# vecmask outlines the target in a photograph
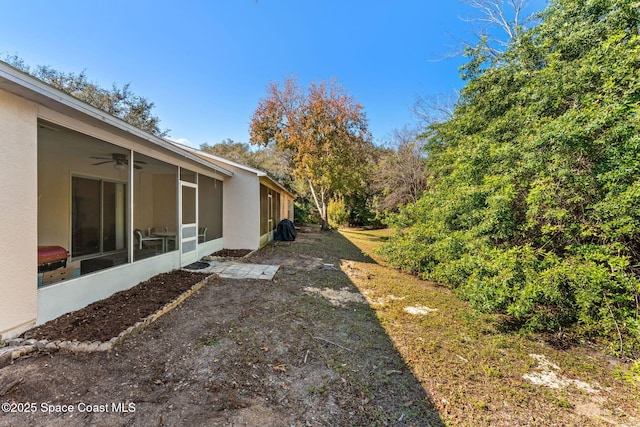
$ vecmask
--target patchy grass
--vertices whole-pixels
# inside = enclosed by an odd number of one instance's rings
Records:
[[[524,425],[588,425],[592,426],[627,425],[640,425],[640,386],[634,381],[637,365],[626,364],[603,354],[593,345],[585,343],[562,350],[550,346],[538,335],[525,336],[499,327],[499,316],[476,313],[447,288],[398,271],[390,267],[383,258],[375,254],[375,250],[390,234],[390,230],[362,230],[344,229],[340,233],[361,251],[362,257],[344,257],[340,267],[366,298],[393,343],[435,404],[443,420],[450,425],[482,425],[501,426]]]
[[[570,426],[639,425],[637,409],[640,366],[623,364],[586,346],[557,350],[537,337],[527,337],[508,332],[496,323],[499,318],[476,313],[445,288],[396,271],[373,252],[390,232],[345,230],[341,233],[312,231],[299,234],[295,242],[275,242],[250,256],[249,263],[281,265],[273,281],[220,279],[211,283],[181,305],[110,352],[75,354],[63,351],[43,354],[4,367],[0,376],[0,397],[9,402],[91,403],[128,401],[137,403],[135,414],[78,414],[11,413],[0,415],[2,425],[251,425],[280,426],[510,426],[561,425]]]

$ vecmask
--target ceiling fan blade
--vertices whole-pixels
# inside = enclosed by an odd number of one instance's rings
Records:
[[[142,167],[135,164],[134,163],[134,168],[137,169],[142,169]]]
[[[113,162],[113,160],[109,160],[105,161],[96,163],[91,164],[93,165],[100,165]]]
[[[94,159],[105,160],[114,160],[111,158],[101,157],[91,156],[90,158]]]
[[[148,163],[144,161],[134,160],[134,163],[146,164]]]

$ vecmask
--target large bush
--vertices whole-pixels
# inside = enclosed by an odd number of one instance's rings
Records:
[[[349,213],[345,204],[344,197],[335,197],[328,203],[328,222],[330,226],[334,228],[338,228],[347,225],[349,217]]]
[[[640,60],[639,13],[636,1],[590,0],[552,0],[537,26],[521,35],[497,61],[476,70],[463,92],[452,119],[426,130],[430,187],[419,201],[405,206],[389,221],[400,230],[383,249],[394,265],[452,285],[479,309],[511,314],[527,329],[548,330],[570,327],[584,334],[605,337],[616,351],[640,352]],[[482,63],[482,56],[470,59],[473,64]]]

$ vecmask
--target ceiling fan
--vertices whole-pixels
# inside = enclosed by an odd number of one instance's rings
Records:
[[[94,163],[91,165],[100,165],[113,162],[116,169],[125,169],[128,164],[128,160],[126,154],[116,153],[112,153],[111,158],[105,157],[97,157],[91,156],[91,159],[104,160],[100,162]],[[143,169],[139,164],[147,164],[143,161],[135,160],[134,163],[134,169]]]

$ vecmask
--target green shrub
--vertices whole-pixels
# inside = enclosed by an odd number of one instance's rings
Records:
[[[334,228],[338,228],[343,226],[348,225],[350,214],[349,210],[346,205],[343,197],[335,197],[330,200],[327,209],[327,214],[329,225]]]
[[[314,207],[312,203],[305,199],[299,199],[294,202],[294,220],[296,224],[319,224],[319,219],[316,208]]]
[[[380,249],[392,265],[451,286],[478,309],[508,314],[519,321],[525,330],[553,330],[572,328],[577,334],[605,339],[615,353],[640,353],[640,71],[639,12],[635,1],[600,2],[597,9],[576,0],[553,0],[541,17],[540,23],[511,44],[498,62],[474,69],[451,118],[428,128],[426,145],[429,188],[417,202],[404,206],[385,220],[399,231]],[[485,59],[472,57],[470,64],[479,64]]]

